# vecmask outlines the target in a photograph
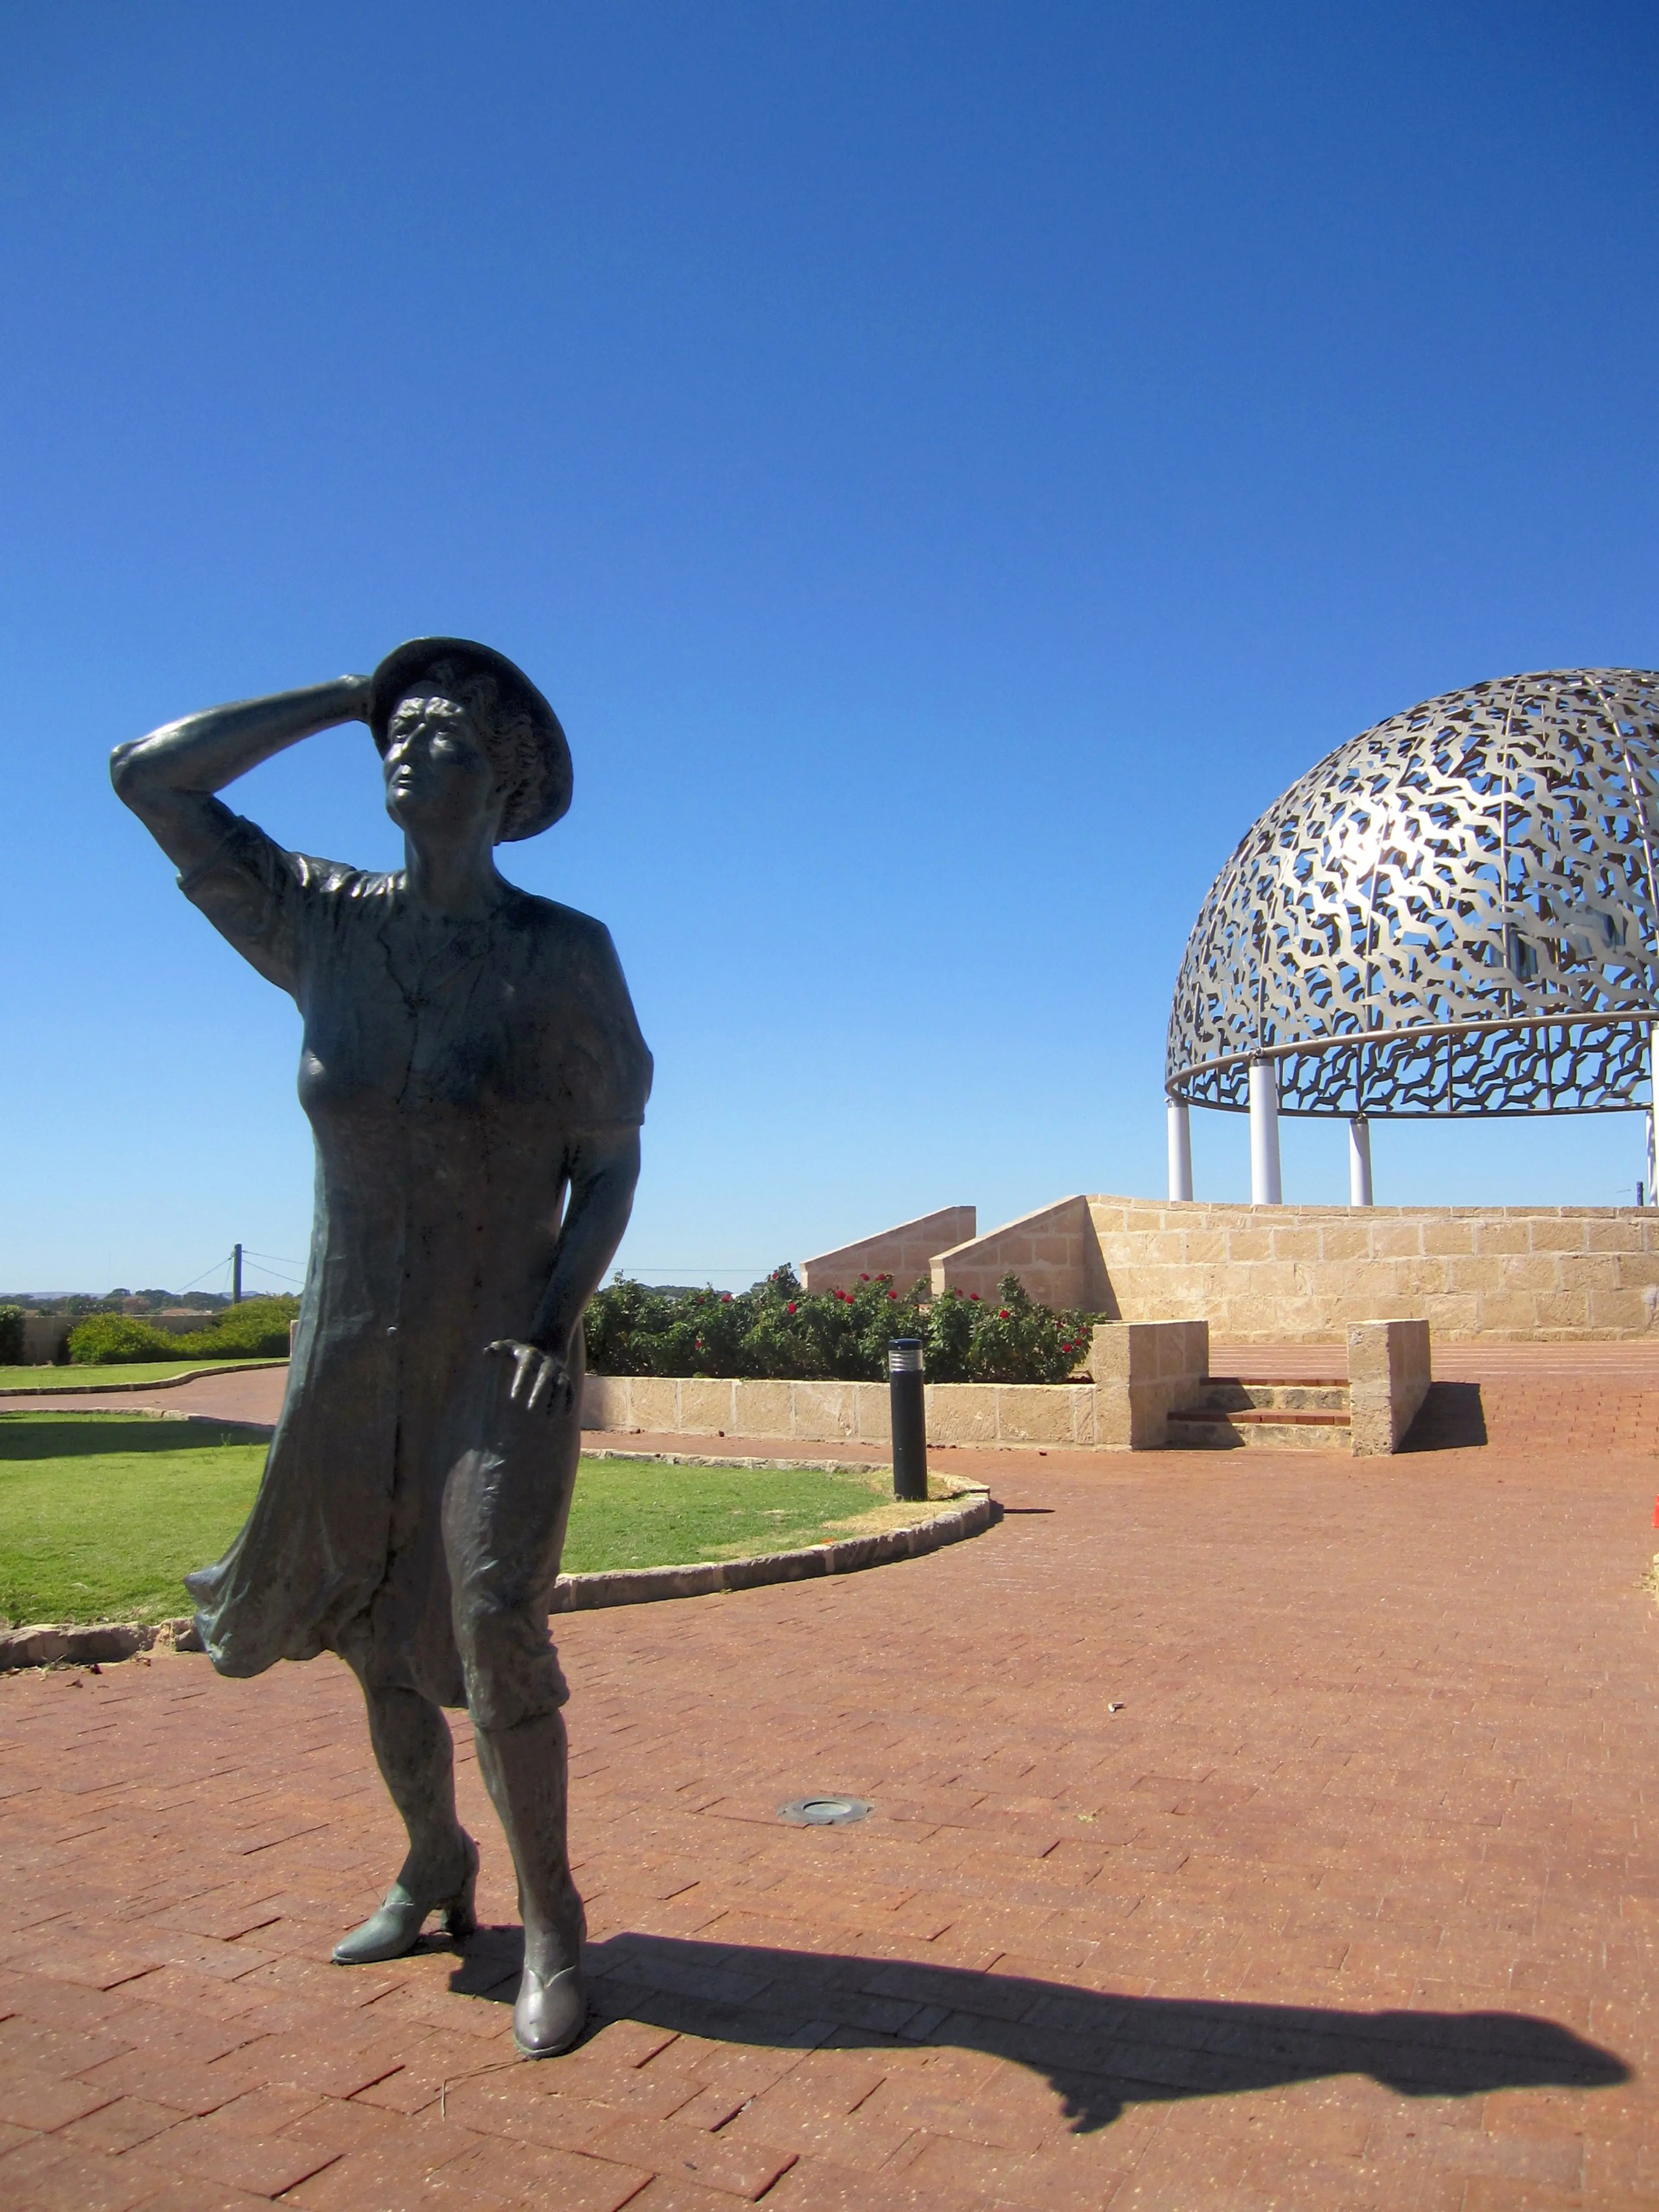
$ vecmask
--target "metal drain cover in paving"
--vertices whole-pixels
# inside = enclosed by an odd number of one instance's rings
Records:
[[[821,1826],[846,1825],[862,1820],[873,1808],[868,1802],[844,1796],[811,1796],[791,1801],[778,1808],[779,1816],[791,1825]]]

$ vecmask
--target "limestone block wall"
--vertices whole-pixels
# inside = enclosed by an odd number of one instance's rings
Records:
[[[1091,1332],[1088,1372],[1097,1387],[1095,1424],[1098,1444],[1134,1449],[1159,1449],[1167,1443],[1167,1420],[1200,1390],[1208,1375],[1208,1327],[1202,1320],[1097,1324]]]
[[[1353,1324],[1385,1318],[1425,1320],[1441,1338],[1561,1341],[1640,1337],[1659,1324],[1659,1209],[1571,1207],[1342,1207],[1181,1202],[1076,1195],[938,1252],[929,1269],[933,1287],[991,1296],[1003,1274],[1016,1273],[1034,1297],[1054,1307],[1078,1307],[1127,1322],[1201,1318],[1218,1338],[1233,1341],[1340,1340]]]
[[[1430,1323],[1420,1321],[1381,1321],[1353,1326],[1348,1332],[1351,1451],[1356,1457],[1395,1453],[1428,1394],[1432,1376]]]
[[[57,1362],[69,1336],[84,1316],[43,1316],[26,1310],[23,1316],[24,1364],[45,1364]],[[199,1314],[157,1313],[132,1316],[167,1334],[180,1336],[198,1333],[209,1327],[216,1316],[205,1311]],[[182,1355],[189,1352],[188,1344],[180,1346]]]
[[[1078,1307],[1116,1316],[1091,1210],[1096,1201],[1077,1194],[947,1249],[939,1250],[929,1269],[934,1294],[951,1289],[989,1298],[1003,1275],[1015,1273],[1034,1299],[1056,1308]],[[1193,1318],[1195,1310],[1184,1307],[1134,1315],[1133,1319]]]
[[[805,1289],[817,1292],[854,1289],[861,1275],[890,1274],[905,1288],[927,1273],[934,1255],[975,1236],[977,1212],[973,1206],[952,1206],[907,1222],[858,1242],[804,1261],[799,1271]]]
[[[778,1439],[822,1446],[848,1442],[890,1443],[890,1389],[886,1382],[717,1381],[696,1378],[610,1377],[590,1375],[585,1378],[581,1419],[585,1429],[672,1435]],[[1091,1382],[1053,1385],[927,1384],[927,1432],[932,1444],[1127,1444],[1127,1423],[1120,1418],[1097,1424],[1097,1390]]]
[[[25,1364],[45,1364],[57,1362],[63,1352],[68,1336],[76,1324],[75,1319],[68,1316],[46,1316],[26,1311],[23,1317],[23,1360]]]
[[[1099,1310],[1127,1321],[1201,1316],[1216,1337],[1232,1341],[1341,1339],[1352,1324],[1386,1317],[1426,1321],[1440,1340],[1488,1336],[1502,1340],[1557,1341],[1638,1337],[1654,1329],[1659,1311],[1659,1209],[1567,1207],[1267,1207],[1094,1196],[1085,1202],[1110,1302]]]
[[[1071,1445],[1125,1450],[1158,1449],[1166,1446],[1168,1419],[1202,1391],[1207,1373],[1208,1327],[1201,1322],[1099,1324],[1092,1332],[1087,1375],[1055,1385],[928,1384],[925,1389],[927,1435],[930,1445]],[[889,1386],[884,1382],[750,1381],[586,1376],[580,1415],[584,1429],[618,1433],[786,1442],[817,1446],[890,1443]],[[1395,1451],[1429,1389],[1431,1332],[1423,1322],[1389,1320],[1354,1328],[1347,1338],[1353,1417],[1350,1442],[1356,1455]]]

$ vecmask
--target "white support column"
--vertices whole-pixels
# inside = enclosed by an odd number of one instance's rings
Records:
[[[1656,1124],[1654,1113],[1650,1109],[1645,1118],[1644,1182],[1644,1201],[1646,1206],[1659,1206],[1659,1157],[1656,1146]]]
[[[1188,1201],[1193,1198],[1193,1181],[1189,1109],[1186,1103],[1170,1097],[1167,1102],[1167,1149],[1169,1198],[1173,1201]]]
[[[1249,1075],[1252,1205],[1281,1205],[1282,1193],[1278,1120],[1279,1098],[1275,1062],[1265,1058],[1252,1059]]]
[[[1348,1122],[1348,1147],[1350,1206],[1370,1206],[1373,1203],[1372,1166],[1370,1125],[1365,1116],[1358,1115]]]

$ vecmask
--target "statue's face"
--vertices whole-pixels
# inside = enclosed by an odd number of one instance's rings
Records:
[[[383,761],[387,813],[408,833],[437,830],[448,836],[489,827],[492,812],[499,812],[501,798],[491,763],[464,707],[441,695],[415,693],[404,697],[391,717]]]

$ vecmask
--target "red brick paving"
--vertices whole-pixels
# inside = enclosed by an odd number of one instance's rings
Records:
[[[149,1390],[33,1392],[0,1398],[0,1413],[36,1410],[140,1412],[152,1410],[183,1413],[207,1413],[219,1418],[274,1423],[280,1410],[289,1370],[286,1364],[219,1375],[210,1374],[170,1386],[159,1384]]]
[[[1659,1397],[1638,1364],[1578,1381],[1559,1360],[1454,1385],[1431,1411],[1426,1441],[1486,1431],[1489,1443],[1362,1462],[1303,1455],[987,1455],[1007,1516],[987,1535],[920,1561],[832,1581],[565,1618],[580,1878],[589,1900],[598,2021],[576,2054],[535,2067],[511,2057],[512,1881],[463,1738],[462,1793],[485,1852],[482,1938],[377,1969],[332,1969],[328,1945],[376,1899],[399,1854],[348,1677],[331,1661],[229,1684],[188,1656],[0,1680],[0,2204],[28,2207],[495,2208],[898,2208],[898,2212],[1229,2207],[1613,2208],[1659,2200],[1659,2100],[1650,2086],[1659,1858],[1645,1804],[1659,1756],[1659,1610],[1639,1579],[1658,1543]],[[775,1808],[814,1789],[869,1797],[872,1819],[834,1832],[785,1827]]]

